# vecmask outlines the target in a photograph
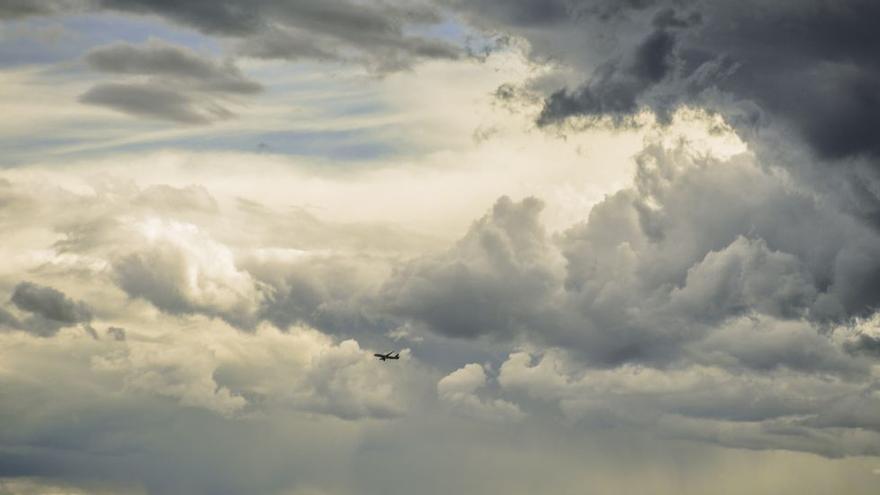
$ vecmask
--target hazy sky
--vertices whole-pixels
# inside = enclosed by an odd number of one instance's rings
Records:
[[[863,0],[0,0],[0,494],[253,494],[320,495],[394,494],[870,494],[880,483],[880,63],[880,3]],[[399,349],[400,361],[378,362],[371,354]]]

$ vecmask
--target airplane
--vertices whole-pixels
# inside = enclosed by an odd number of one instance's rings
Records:
[[[395,353],[396,352],[392,351],[386,354],[381,354],[377,353],[373,355],[378,358],[379,358],[380,361],[385,361],[389,359],[394,360],[400,359],[399,358],[399,352]]]

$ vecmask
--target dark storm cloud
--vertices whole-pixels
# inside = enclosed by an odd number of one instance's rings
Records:
[[[604,367],[629,362],[668,362],[682,359],[687,348],[707,338],[717,327],[737,318],[760,316],[786,321],[806,320],[820,329],[871,315],[880,303],[880,292],[874,289],[880,261],[878,234],[860,222],[785,183],[743,156],[727,162],[695,158],[684,151],[653,147],[639,156],[635,187],[608,197],[593,208],[587,221],[568,229],[555,239],[546,237],[538,217],[541,203],[530,199],[518,204],[503,198],[459,243],[443,255],[414,260],[389,279],[382,293],[393,314],[416,321],[443,335],[470,338],[488,336],[508,341],[522,335],[539,342],[565,347]],[[794,369],[820,367],[846,373],[858,371],[848,366],[835,345],[822,346],[825,336],[812,341],[807,334],[781,333],[774,337],[779,343],[765,349],[738,345],[738,337],[705,341],[706,346],[719,346],[711,355],[727,355],[747,368],[764,368],[774,363]]]
[[[567,9],[576,15],[547,17],[543,11],[512,7],[506,2],[463,3],[457,6],[476,21],[529,38],[536,56],[555,58],[584,70],[586,82],[579,88],[561,90],[549,97],[538,123],[547,124],[577,115],[589,116],[630,114],[644,107],[664,114],[677,105],[690,104],[721,110],[733,118],[729,97],[738,108],[748,103],[756,104],[765,122],[793,129],[822,159],[837,159],[859,155],[880,156],[879,135],[880,103],[876,92],[880,84],[880,63],[875,55],[880,45],[880,37],[874,21],[880,14],[880,5],[870,0],[779,2],[708,0],[624,2],[609,10],[608,3],[600,0],[566,1]],[[620,67],[620,60],[638,61],[629,67]]]
[[[647,91],[667,77],[672,67],[672,54],[676,41],[675,35],[661,29],[650,34],[638,45],[630,60],[623,62],[610,62],[598,69],[596,75],[586,84],[573,92],[564,89],[552,94],[547,100],[538,120],[538,125],[547,125],[572,116],[586,116],[594,118],[609,116],[616,122],[620,122],[626,117],[634,115],[640,108],[640,97]],[[663,121],[669,119],[668,110],[657,107]]]

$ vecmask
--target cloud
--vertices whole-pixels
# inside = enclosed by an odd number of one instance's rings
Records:
[[[15,287],[11,300],[19,309],[44,317],[50,320],[66,324],[74,324],[92,319],[88,308],[84,303],[74,301],[61,292],[51,287],[43,286],[28,282],[22,282]]]
[[[610,427],[653,430],[656,434],[707,441],[727,446],[754,449],[787,449],[813,452],[832,457],[847,455],[877,455],[875,440],[880,437],[876,414],[861,414],[857,418],[840,416],[836,404],[844,401],[857,410],[871,411],[878,399],[866,391],[871,389],[870,381],[830,382],[819,374],[786,369],[751,371],[732,371],[719,366],[689,365],[665,369],[628,365],[607,369],[584,368],[562,351],[548,351],[535,356],[527,352],[512,353],[501,367],[498,380],[503,390],[520,397],[523,402],[553,403],[567,419],[589,428]]]
[[[611,3],[600,0],[580,0],[555,8],[530,8],[531,2],[518,2],[510,6],[503,2],[460,3],[456,6],[479,22],[516,33],[531,41],[535,56],[552,56],[585,71],[600,70],[574,93],[559,92],[549,99],[543,115],[545,122],[571,115],[636,111],[641,106],[662,110],[663,101],[679,104],[713,105],[707,94],[717,89],[739,100],[753,102],[780,124],[791,125],[823,157],[841,157],[865,152],[876,155],[870,133],[874,104],[864,89],[876,84],[877,65],[868,56],[878,40],[866,20],[877,14],[877,6],[869,1],[853,0],[832,5],[822,2],[779,2],[763,7],[757,2],[748,2],[745,6],[715,1],[642,1]],[[620,61],[629,61],[610,73],[639,81],[626,91],[609,75],[608,67]],[[620,92],[599,92],[609,80],[614,80]],[[717,72],[718,63],[737,68],[728,72]],[[668,76],[677,81],[665,89],[663,85]],[[799,102],[815,103],[808,112]],[[511,11],[516,11],[519,21],[511,19]],[[545,15],[552,10],[560,15]]]
[[[126,333],[124,328],[111,326],[106,329],[106,334],[112,338],[117,341],[126,341]]]
[[[610,61],[598,69],[590,81],[575,91],[559,90],[548,97],[536,122],[543,126],[558,122],[572,116],[585,116],[595,119],[610,116],[617,124],[635,116],[641,109],[641,99],[645,93],[669,76],[673,68],[673,52],[676,42],[676,36],[664,29],[657,29],[641,41],[628,60],[622,62]],[[656,105],[656,110],[662,121],[668,122],[671,118],[671,110]]]
[[[0,7],[0,19],[14,19],[31,16],[56,14],[57,13],[70,11],[83,7],[83,2],[76,0],[5,0]]]
[[[113,263],[113,269],[120,287],[132,297],[144,298],[163,310],[173,314],[200,313],[221,317],[236,324],[246,327],[253,325],[255,314],[263,297],[263,288],[251,275],[236,266],[234,254],[225,246],[213,240],[198,229],[195,225],[155,219],[135,227],[135,233],[143,242],[128,253],[120,253]]]
[[[87,493],[176,493],[182,489],[197,493],[237,491],[255,487],[259,492],[317,483],[326,487],[341,472],[330,459],[352,454],[369,430],[404,414],[419,403],[414,395],[419,383],[429,383],[418,363],[407,363],[407,374],[380,367],[357,342],[336,340],[306,327],[284,333],[267,326],[246,335],[216,320],[169,318],[153,319],[148,327],[130,329],[127,341],[95,340],[65,332],[52,339],[23,339],[14,334],[0,334],[4,372],[0,374],[0,385],[17,399],[0,404],[0,413],[9,419],[0,426],[1,490],[26,489],[25,477],[31,478],[37,494],[68,484]],[[263,474],[260,481],[240,479],[255,469]],[[227,446],[239,443],[246,446],[247,454]],[[20,409],[35,411],[28,415],[19,414]],[[196,437],[181,435],[178,427]],[[401,365],[410,357],[402,352]],[[298,471],[291,475],[291,463]]]
[[[880,241],[872,229],[826,203],[822,203],[759,166],[747,155],[725,160],[695,156],[682,147],[672,149],[651,145],[639,156],[634,187],[611,195],[594,207],[587,220],[551,237],[545,234],[539,218],[540,202],[531,198],[517,204],[504,197],[448,252],[412,261],[391,277],[382,291],[391,312],[447,336],[473,338],[485,336],[509,342],[525,336],[531,341],[574,349],[596,363],[615,364],[632,361],[663,362],[679,360],[684,344],[701,340],[726,321],[752,315],[811,322],[818,329],[872,314],[879,300],[871,276],[880,266],[880,261],[867,247]]]
[[[471,23],[491,32],[499,31],[525,39],[530,57],[538,63],[551,59],[558,64],[557,77],[540,76],[529,86],[544,98],[543,109],[535,116],[539,125],[586,126],[639,123],[647,110],[666,124],[677,108],[697,108],[719,113],[744,138],[766,166],[784,167],[798,180],[876,226],[880,217],[880,201],[876,196],[878,148],[877,128],[880,103],[874,96],[880,83],[880,64],[871,56],[880,39],[868,22],[879,13],[876,3],[860,0],[831,3],[815,0],[804,2],[748,2],[655,0],[611,3],[604,0],[582,0],[537,7],[530,2],[459,2],[453,4]]]
[[[156,40],[150,40],[141,45],[119,42],[97,47],[86,54],[84,59],[92,68],[105,73],[125,75],[142,75],[160,77],[165,84],[170,80],[183,82],[203,91],[213,92],[249,94],[259,92],[262,88],[260,84],[247,78],[229,61],[221,64],[205,57],[190,49],[169,44]]]
[[[509,339],[525,328],[531,318],[536,317],[555,289],[559,274],[554,267],[554,251],[549,248],[547,236],[538,218],[543,205],[537,198],[528,198],[518,203],[504,196],[497,201],[490,212],[472,225],[465,237],[444,255],[414,260],[394,274],[384,287],[384,295],[392,313],[423,322],[435,331],[448,336],[470,338],[489,334]]]
[[[81,95],[79,101],[83,103],[102,106],[135,116],[142,116],[186,124],[205,124],[234,117],[234,113],[226,108],[225,99],[231,95],[252,95],[263,90],[260,84],[245,77],[230,61],[220,64],[189,49],[154,40],[150,40],[140,45],[119,42],[95,48],[85,55],[85,60],[93,69],[106,73],[129,78],[122,81],[97,84]]]
[[[487,386],[487,378],[483,368],[480,364],[470,363],[442,378],[437,384],[437,393],[442,400],[463,414],[485,420],[496,421],[516,421],[523,418],[523,414],[515,404],[502,399],[487,399],[479,396],[477,392]]]
[[[631,166],[619,141],[586,140],[578,166],[560,167],[552,139],[507,140],[503,123],[479,147],[478,159],[501,167],[457,165],[455,150],[432,153],[429,172],[394,172],[394,160],[368,170],[310,168],[264,155],[157,154],[5,170],[0,181],[0,216],[4,239],[0,289],[13,296],[0,310],[0,324],[52,337],[0,331],[0,388],[15,399],[0,404],[0,490],[160,493],[406,493],[418,485],[425,493],[576,492],[586,484],[599,493],[640,493],[682,493],[807,491],[845,481],[850,492],[872,493],[875,458],[820,458],[880,455],[875,311],[880,303],[877,225],[866,221],[874,192],[869,158],[857,151],[835,176],[811,177],[812,166],[782,167],[762,144],[736,157],[675,140],[665,122],[646,131],[663,135],[634,158],[632,184],[606,194],[577,170]],[[528,37],[534,61],[551,54],[570,69],[568,86],[554,74],[525,88],[552,88],[569,118],[626,123],[646,107],[660,113],[688,103],[719,110],[752,143],[770,143],[747,134],[749,109],[785,128],[786,116],[754,93],[747,108],[734,89],[746,65],[738,50],[721,57],[710,42],[706,64],[694,52],[699,37],[715,40],[720,4],[636,0],[582,2],[443,2],[461,9],[474,24]],[[419,30],[443,19],[433,7],[333,2],[118,2],[101,4],[126,13],[152,14],[223,37],[235,53],[362,63],[380,71],[403,68],[423,59],[456,55]],[[140,101],[126,94],[167,89],[184,100],[163,93],[142,98],[174,102],[156,117],[213,122],[211,101],[224,108],[251,94],[247,78],[231,64],[171,45],[149,42],[99,47],[84,60],[122,88],[114,101]],[[516,199],[480,200],[484,215],[449,200],[425,214],[424,200],[462,196],[473,187],[483,199],[508,186]],[[471,106],[472,94],[455,83],[460,65],[436,64],[417,74],[466,94],[455,99]],[[388,350],[390,337],[412,344],[394,364],[375,361],[373,350]],[[345,222],[364,219],[415,223],[443,211],[419,227],[436,237],[419,236],[395,225]],[[400,106],[425,98],[427,85],[386,98]],[[431,111],[475,115],[438,97]],[[96,338],[58,329],[77,325],[105,330]],[[539,200],[531,181],[561,184]],[[781,140],[779,148],[814,161],[816,150],[792,150]],[[782,3],[764,6],[768,19],[792,7]],[[387,114],[371,115],[355,121],[384,124]],[[497,93],[512,102],[521,96],[510,86]],[[459,235],[462,215],[479,217]],[[445,136],[434,150],[462,145]],[[328,193],[340,200],[307,204]],[[616,133],[638,143],[644,134]],[[563,209],[566,221],[546,220]],[[336,87],[319,87],[320,100]],[[266,207],[238,196],[259,197]]]
[[[135,116],[155,118],[185,124],[206,124],[216,121],[228,119],[234,116],[229,110],[210,101],[204,101],[152,83],[101,83],[91,88],[79,97],[79,102],[105,107]]]
[[[11,329],[18,329],[21,325],[20,321],[12,314],[6,310],[0,307],[0,328]]]
[[[60,291],[51,287],[39,285],[25,280],[16,285],[10,300],[18,309],[34,315],[22,324],[21,328],[40,336],[46,337],[54,335],[60,328],[84,324],[86,329],[93,332],[88,324],[92,319],[92,313],[88,305],[81,301],[75,301]],[[17,320],[4,310],[3,323],[17,326]]]
[[[178,212],[187,211],[213,213],[218,212],[218,204],[214,197],[202,186],[191,185],[181,188],[174,187],[163,184],[157,184],[146,188],[137,195],[132,201],[135,205],[148,207],[160,211],[174,211]]]
[[[444,13],[428,1],[404,2],[398,0],[376,3],[335,0],[330,1],[308,0],[291,3],[277,0],[250,2],[239,0],[223,0],[219,2],[200,1],[177,4],[151,0],[88,0],[65,2],[39,0],[28,5],[15,4],[0,12],[7,17],[87,10],[96,11],[104,10],[136,14],[157,15],[175,23],[195,28],[207,34],[240,40],[236,51],[241,54],[263,58],[335,60],[362,64],[376,72],[394,71],[408,68],[420,60],[458,58],[463,52],[458,46],[444,39],[420,34],[425,27],[440,24],[444,19]]]
[[[607,427],[750,449],[792,449],[834,456],[870,453],[877,418],[872,412],[872,355],[856,349],[846,326],[873,313],[873,229],[746,154],[721,159],[699,153],[686,144],[667,146],[657,143],[637,155],[633,184],[601,200],[583,221],[552,233],[544,224],[542,200],[501,198],[452,245],[425,247],[421,255],[392,250],[396,242],[374,243],[368,239],[397,232],[363,225],[350,230],[295,209],[280,210],[217,195],[188,181],[143,187],[126,182],[96,181],[87,193],[35,188],[14,203],[27,221],[30,204],[40,204],[47,234],[19,241],[40,250],[39,261],[25,266],[37,276],[82,280],[96,328],[125,327],[125,339],[101,338],[87,361],[134,397],[226,418],[247,420],[288,411],[359,423],[363,419],[401,421],[430,407],[461,422],[537,425],[563,418],[569,427],[594,432]],[[402,327],[420,337],[397,366],[377,367],[368,354],[389,345],[387,334]],[[61,331],[55,338],[29,340],[67,342],[75,336]],[[835,398],[852,406],[850,412],[834,405]],[[522,358],[515,348],[533,349]]]

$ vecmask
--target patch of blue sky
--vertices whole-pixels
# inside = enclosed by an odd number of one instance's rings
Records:
[[[443,40],[461,47],[471,54],[482,56],[499,48],[497,35],[480,31],[464,24],[453,17],[447,17],[444,21],[436,24],[410,27],[405,32],[410,35]]]
[[[52,64],[76,59],[91,48],[117,41],[139,43],[154,38],[189,47],[205,53],[218,54],[223,50],[218,41],[190,29],[174,26],[154,17],[125,15],[112,13],[96,13],[65,16],[36,17],[0,22],[0,68],[28,65]]]
[[[410,27],[406,30],[407,34],[440,39],[454,43],[462,43],[475,34],[473,30],[459,22],[453,18],[447,18],[442,22],[435,24]]]

